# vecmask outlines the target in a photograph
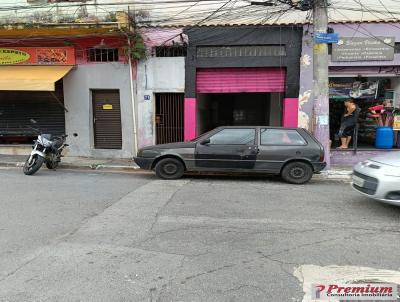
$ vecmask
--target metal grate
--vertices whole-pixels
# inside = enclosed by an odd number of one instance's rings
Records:
[[[169,143],[183,141],[183,121],[184,99],[184,94],[178,93],[160,93],[156,95],[156,143],[159,144]]]
[[[95,49],[90,49],[87,51],[87,55],[88,61],[93,62],[112,62],[119,61],[119,59],[118,48],[93,48]]]
[[[187,53],[187,47],[184,45],[179,45],[175,46],[162,46],[154,47],[153,50],[153,56],[158,57],[186,57]]]
[[[285,46],[281,45],[259,45],[257,46],[205,46],[197,47],[197,57],[204,57],[208,58],[213,57],[253,57],[276,56],[286,56],[286,50]]]

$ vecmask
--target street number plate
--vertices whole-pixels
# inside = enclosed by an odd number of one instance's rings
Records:
[[[353,184],[357,185],[359,187],[363,187],[365,183],[365,180],[355,175],[353,175],[352,180],[353,180]]]

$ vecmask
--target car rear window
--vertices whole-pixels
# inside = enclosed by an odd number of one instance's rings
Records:
[[[299,134],[297,130],[293,129],[269,129],[263,128],[265,129],[261,129],[261,145],[292,145],[296,146],[301,145],[306,145],[307,143],[303,137]]]
[[[255,141],[255,132],[256,134],[255,128],[232,128],[228,129],[224,129],[210,137],[210,144],[215,145],[254,145]]]

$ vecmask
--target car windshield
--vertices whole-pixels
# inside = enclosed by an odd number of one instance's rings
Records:
[[[207,132],[206,132],[202,134],[191,140],[190,141],[190,142],[194,142],[206,136],[211,132],[209,131]]]

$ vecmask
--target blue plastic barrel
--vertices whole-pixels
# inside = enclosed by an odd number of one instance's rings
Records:
[[[376,139],[375,144],[376,148],[381,149],[390,149],[393,147],[394,139],[394,132],[392,128],[390,127],[378,127],[376,130]]]

